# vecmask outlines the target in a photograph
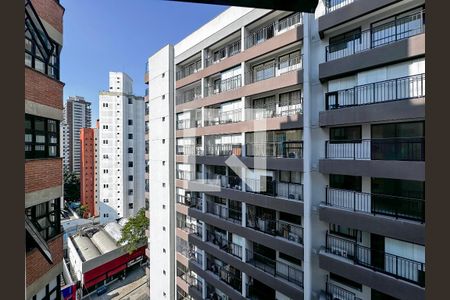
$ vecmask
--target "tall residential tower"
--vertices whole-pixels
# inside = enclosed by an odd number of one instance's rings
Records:
[[[144,158],[145,143],[144,128],[144,115],[145,107],[143,97],[133,95],[132,80],[128,75],[122,72],[109,72],[109,90],[100,93],[99,100],[99,116],[98,153],[99,161],[97,186],[99,190],[98,203],[101,223],[124,217],[132,216],[141,208],[145,207],[144,194],[145,171]]]
[[[149,115],[150,228],[149,233],[151,298],[159,299],[425,299],[425,158],[424,153],[425,97],[425,5],[421,0],[374,0],[330,1],[321,1],[314,14],[231,7],[174,46],[167,46],[148,59]]]

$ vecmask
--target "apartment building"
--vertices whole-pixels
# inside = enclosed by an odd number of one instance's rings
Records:
[[[65,168],[70,172],[80,174],[81,155],[80,134],[80,130],[83,128],[91,128],[91,103],[85,100],[84,97],[78,96],[70,96],[65,103],[64,112],[65,121],[64,122],[67,128],[64,132],[67,134],[66,138],[66,152],[63,156],[68,157],[64,160],[69,164]]]
[[[25,274],[26,278],[25,297],[30,300],[55,299],[61,299],[61,275],[63,271],[63,238],[60,221],[60,210],[63,193],[63,163],[60,151],[60,123],[63,118],[63,91],[64,83],[59,80],[60,69],[59,60],[60,53],[63,43],[63,22],[64,8],[56,0],[26,0],[25,5],[25,101],[25,130],[24,134],[25,154],[25,176],[24,180],[25,190],[24,216],[25,252]]]
[[[95,137],[98,133],[96,128],[81,128],[80,133],[81,156],[80,163],[80,200],[81,204],[86,206],[87,208],[83,217],[89,218],[90,217],[99,215],[98,208],[98,203],[96,202],[95,195],[96,191],[95,187],[96,165],[96,144]]]
[[[98,190],[98,202],[100,219],[101,223],[112,221],[119,218],[133,216],[137,211],[145,206],[144,195],[144,168],[144,152],[145,148],[144,125],[144,101],[143,97],[133,95],[132,80],[125,72],[109,72],[109,90],[99,93],[99,112],[98,157],[99,161],[97,186]]]
[[[150,206],[149,197],[149,96],[149,91],[148,86],[145,90],[144,100],[145,104],[145,151],[144,157],[145,159],[145,191],[144,195],[145,199],[145,214],[148,219],[150,217],[149,210]],[[146,64],[146,70],[144,74],[144,82],[148,85],[148,61]],[[146,275],[148,280],[148,285],[149,283],[150,273],[150,269],[147,263],[146,271]],[[147,259],[150,259],[149,248],[148,246],[145,251]],[[145,235],[149,236],[149,231],[147,230]]]
[[[409,0],[397,1],[331,0],[320,2],[314,14],[231,7],[174,46],[169,45],[148,59],[146,80],[149,85],[149,147],[150,231],[150,293],[153,298],[207,299],[425,299],[425,201],[424,197],[425,55],[425,7],[423,1]],[[170,279],[169,287],[158,283]],[[168,250],[175,243],[175,254]]]

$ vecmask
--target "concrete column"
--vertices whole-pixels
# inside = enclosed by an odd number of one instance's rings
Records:
[[[241,27],[241,52],[245,51],[245,39],[247,32],[247,31],[245,27]]]
[[[247,296],[247,290],[248,276],[246,273],[242,272],[242,296],[246,298]]]
[[[207,53],[206,49],[202,49],[201,52],[201,68],[204,69],[206,65],[205,62],[206,56],[207,58]]]
[[[242,112],[241,119],[242,121],[246,121],[246,97],[244,96],[242,97],[241,98],[241,102]]]

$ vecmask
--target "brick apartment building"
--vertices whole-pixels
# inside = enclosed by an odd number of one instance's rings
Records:
[[[57,0],[26,0],[25,5],[25,145],[25,218],[26,252],[26,299],[38,300],[43,299],[61,299],[60,287],[63,264],[63,240],[60,222],[60,216],[61,198],[63,194],[62,160],[60,153],[60,122],[63,118],[63,90],[64,84],[59,79],[59,56],[62,46],[62,32],[64,9]]]
[[[80,131],[80,144],[81,148],[80,171],[80,188],[81,204],[86,206],[88,208],[83,217],[98,216],[98,208],[95,202],[95,169],[96,171],[95,148],[96,143],[95,140],[96,132],[97,128],[82,128]]]

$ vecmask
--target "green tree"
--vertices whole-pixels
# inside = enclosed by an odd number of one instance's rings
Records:
[[[138,212],[134,217],[130,217],[127,222],[123,227],[121,231],[123,237],[117,242],[121,244],[126,242],[125,249],[128,253],[131,253],[147,242],[147,238],[145,234],[145,230],[149,228],[149,219],[145,215],[145,209],[143,208],[138,211]]]
[[[89,212],[89,207],[86,205],[82,204],[78,209],[77,213],[83,218],[87,217],[87,215]]]
[[[79,201],[80,197],[80,180],[78,175],[74,173],[66,172],[64,174],[64,198],[69,201]]]

